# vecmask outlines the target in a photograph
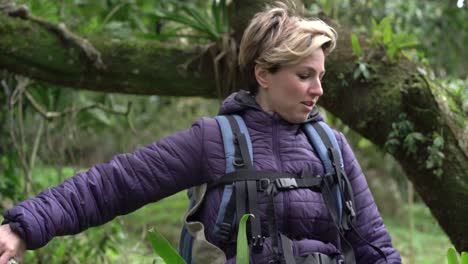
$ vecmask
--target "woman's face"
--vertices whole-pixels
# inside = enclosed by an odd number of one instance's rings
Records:
[[[290,123],[302,123],[307,119],[318,99],[323,93],[321,84],[321,80],[325,72],[324,64],[325,62],[325,56],[322,49],[318,49],[309,56],[305,58],[295,65],[286,66],[281,68],[276,73],[271,73],[257,66],[255,72],[260,87],[257,96],[257,101],[265,112],[274,112]]]

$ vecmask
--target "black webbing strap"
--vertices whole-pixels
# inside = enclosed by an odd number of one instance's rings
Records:
[[[275,185],[271,184],[267,186],[266,192],[269,198],[269,201],[267,205],[267,216],[269,233],[271,240],[272,251],[273,255],[273,259],[277,261],[278,264],[281,258],[281,255],[279,247],[279,232],[277,228],[276,216],[275,211],[274,200],[274,196],[276,192],[276,188]]]
[[[237,122],[233,116],[226,116],[226,117],[231,127],[234,136],[235,158],[235,164],[236,168],[241,168],[250,169],[253,167],[252,160],[249,153],[246,137],[241,131],[239,126]]]
[[[332,176],[333,180],[330,187],[335,186],[336,183],[339,189],[342,202],[344,202],[343,184],[342,179],[344,175],[342,169],[343,168],[338,150],[335,150],[331,141],[327,134],[321,126],[318,122],[311,124],[316,130],[323,142],[328,151],[329,157],[331,161],[334,168],[335,172]],[[343,222],[341,219],[340,227],[343,227]]]
[[[244,181],[239,181],[235,182],[235,196],[236,204],[235,202],[236,218],[236,224],[240,222],[240,219],[247,211],[246,205],[247,197],[246,198],[247,193],[246,182]],[[232,221],[232,219],[226,219],[226,217],[225,216],[224,222]],[[226,208],[226,210],[227,210],[231,208]],[[232,201],[233,197],[231,197]]]
[[[245,169],[240,169],[230,173],[229,173],[220,178],[216,181],[210,184],[208,188],[212,188],[220,184],[230,184],[237,181],[253,180],[258,181],[268,181],[263,184],[268,184],[277,180],[278,184],[283,184],[285,188],[289,182],[299,188],[309,188],[316,189],[316,191],[319,191],[320,185],[323,178],[319,176],[305,175],[298,176],[294,174],[278,172],[266,171],[251,170]],[[289,181],[289,179],[295,179],[295,181]]]
[[[252,213],[255,217],[253,218],[249,218],[250,228],[250,235],[253,248],[258,251],[262,249],[264,239],[261,230],[260,214],[258,209],[257,196],[257,180],[247,180],[238,185],[239,181],[236,181],[235,187],[236,199],[236,204],[242,204],[236,207],[237,221],[238,224],[243,215],[247,213]],[[231,126],[234,137],[234,141],[236,161],[241,161],[236,165],[236,169],[243,169],[251,171],[253,170],[253,165],[252,158],[249,151],[246,135],[242,133],[237,122],[233,116],[226,116]],[[232,221],[232,219],[225,219],[225,221]],[[246,203],[248,207],[246,209]]]
[[[236,213],[236,199],[234,198],[236,194],[235,187],[233,189],[233,193],[231,197],[226,206],[224,218],[224,220],[222,223],[218,234],[220,243],[221,245],[225,244],[229,241],[231,237],[231,233],[233,229],[233,220],[235,219]]]
[[[234,192],[227,204],[225,210],[225,215],[223,221],[221,225],[221,235],[219,238],[220,243],[224,244],[228,242],[230,238],[232,229],[236,226],[242,216],[246,211],[246,197],[247,193],[246,190],[246,186],[244,182],[234,182]],[[246,153],[241,150],[237,136],[241,134],[241,132],[237,122],[233,116],[225,116],[229,123],[234,136],[233,140],[234,150],[234,160],[233,164],[235,169],[240,169],[251,168],[252,164],[250,157],[249,152]]]
[[[250,218],[250,230],[252,245],[253,249],[260,252],[263,247],[264,237],[262,234],[259,218],[260,218],[259,212],[257,208],[258,205],[257,200],[257,181],[253,180],[246,181],[248,192],[248,203],[250,212],[254,214],[255,218],[257,218],[257,221],[252,221],[255,220]],[[256,211],[255,213],[252,211]]]

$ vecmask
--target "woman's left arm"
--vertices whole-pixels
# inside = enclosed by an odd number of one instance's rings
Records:
[[[379,248],[387,257],[388,264],[394,264],[401,263],[401,258],[399,253],[392,245],[390,236],[385,227],[367,183],[366,179],[358,162],[344,135],[339,133],[337,137],[342,153],[345,171],[353,190],[355,202],[356,220],[354,227],[357,232],[365,239],[373,245]],[[358,236],[354,231],[350,231],[346,236],[353,246],[357,263],[385,263],[384,259],[371,247]]]
[[[190,129],[177,133],[139,149],[132,153],[117,155],[107,163],[95,165],[86,172],[81,172],[68,179],[58,186],[48,188],[35,197],[22,202],[4,213],[5,223],[9,224],[12,230],[25,241],[28,249],[35,249],[43,246],[55,236],[75,234],[93,226],[104,224],[117,216],[129,213],[148,203],[156,201],[189,187],[203,183],[207,181],[202,172],[204,164],[203,135],[203,122],[196,122]]]

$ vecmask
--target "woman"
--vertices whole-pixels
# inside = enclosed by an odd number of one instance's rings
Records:
[[[73,234],[83,231],[89,227],[103,224],[117,216],[131,212],[148,203],[157,201],[189,187],[217,181],[225,174],[226,164],[221,133],[217,122],[211,118],[200,118],[190,129],[177,133],[130,154],[117,155],[109,163],[96,165],[86,172],[79,173],[58,186],[45,190],[36,197],[22,202],[4,213],[5,225],[0,226],[0,264],[4,264],[11,258],[21,261],[25,249],[35,249],[43,246],[55,236]],[[322,120],[314,105],[323,93],[321,80],[325,72],[324,64],[326,55],[335,48],[336,32],[322,21],[306,19],[294,14],[292,9],[278,2],[275,7],[269,8],[254,17],[245,32],[240,46],[239,63],[248,83],[249,92],[243,91],[231,95],[222,103],[219,115],[238,114],[245,122],[252,142],[254,166],[257,170],[282,172],[297,175],[307,171],[315,175],[324,175],[324,170],[320,160],[300,128],[300,124]],[[343,244],[320,194],[306,189],[295,189],[285,192],[278,192],[274,197],[275,217],[279,231],[287,235],[291,251],[298,263],[319,263],[307,256],[322,256],[322,263],[343,263]],[[346,234],[345,238],[352,247],[357,263],[401,263],[399,254],[393,247],[361,170],[345,138],[341,133],[335,132],[342,154],[345,172],[353,189],[356,213],[355,233]],[[221,198],[222,187],[209,189],[197,215],[205,227],[214,226]],[[279,259],[268,232],[261,232],[266,236],[263,249],[251,253],[252,263],[281,263],[285,259]],[[232,246],[220,243],[210,229],[205,228],[206,241],[223,249],[228,263],[235,263],[235,250]],[[259,197],[260,223],[267,225],[267,197]],[[205,263],[214,263],[207,259]]]

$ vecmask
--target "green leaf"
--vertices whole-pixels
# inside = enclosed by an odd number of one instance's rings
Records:
[[[448,264],[456,264],[460,263],[458,261],[457,253],[455,249],[453,248],[449,248],[447,251],[447,258]]]
[[[355,80],[359,79],[359,78],[361,75],[361,71],[359,67],[357,68],[356,68],[353,74],[353,79]]]
[[[369,80],[370,78],[370,74],[367,67],[365,63],[360,63],[359,66],[359,68],[363,75],[366,80]]]
[[[398,48],[397,46],[391,46],[387,49],[386,53],[387,57],[391,63],[393,63],[397,62]]]
[[[417,141],[419,141],[424,142],[426,138],[425,137],[422,133],[417,132],[413,132],[408,135],[410,135]]]
[[[468,264],[468,253],[466,252],[462,252],[461,257],[461,264]]]
[[[255,217],[253,214],[244,214],[241,219],[239,225],[237,241],[237,245],[236,262],[238,264],[249,264],[249,249],[247,237],[246,226],[247,221],[250,216]]]
[[[218,38],[218,34],[215,29],[212,22],[208,20],[207,15],[202,13],[202,12],[194,7],[189,6],[187,5],[182,8],[187,14],[191,16],[198,25],[199,27],[203,28],[203,32],[204,32],[210,35],[213,39],[217,39]]]
[[[438,148],[439,148],[443,147],[444,143],[444,139],[440,136],[436,136],[436,137],[433,142],[433,145]]]
[[[416,47],[420,45],[420,43],[416,41],[409,41],[407,42],[401,43],[399,44],[399,48],[400,50],[404,49],[408,49]]]
[[[184,260],[172,246],[169,242],[162,234],[158,232],[156,228],[151,228],[148,232],[148,236],[154,250],[166,263],[183,264],[187,264]]]
[[[371,20],[372,24],[371,31],[372,35],[376,35],[375,34],[378,30],[378,26],[376,21],[372,16]]]
[[[362,51],[357,35],[353,33],[351,37],[352,46],[354,54],[358,57],[361,57],[362,55]]]
[[[215,26],[218,32],[221,30],[222,22],[222,14],[221,10],[220,5],[217,4],[217,0],[212,0],[211,10],[213,18],[214,18]]]

